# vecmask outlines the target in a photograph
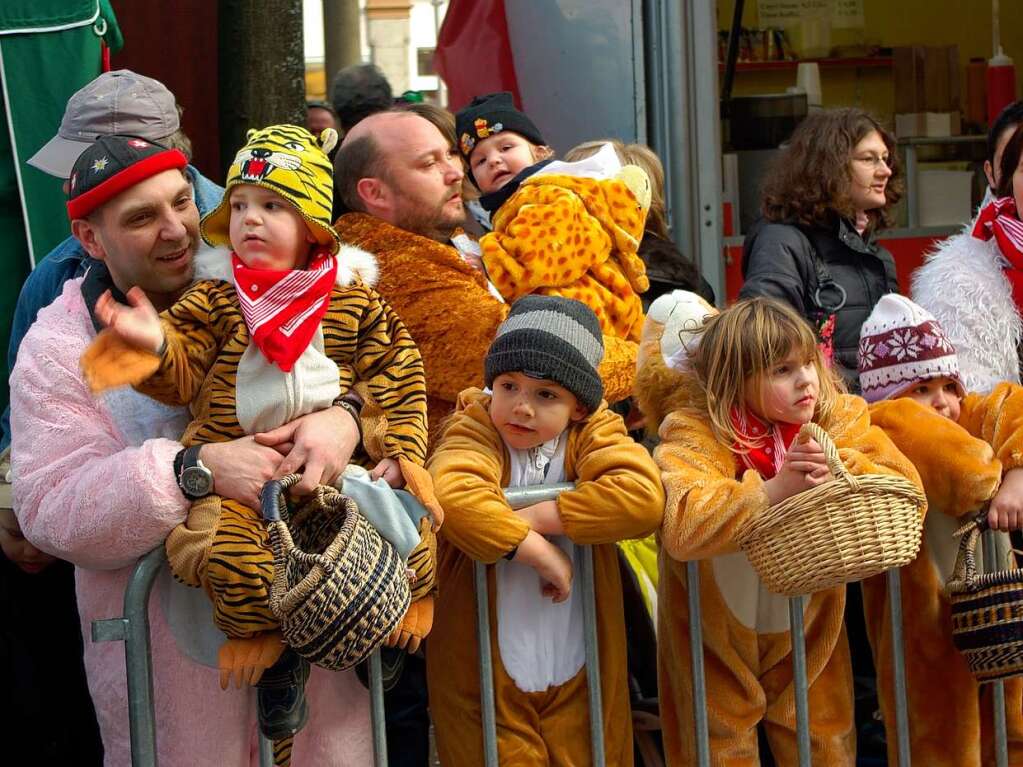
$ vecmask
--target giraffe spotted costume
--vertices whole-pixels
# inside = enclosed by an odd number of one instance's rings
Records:
[[[524,180],[507,201],[492,215],[493,231],[481,237],[482,260],[490,280],[509,303],[530,293],[564,296],[584,302],[597,314],[604,334],[638,341],[642,332],[643,312],[640,296],[649,286],[644,263],[637,253],[650,203],[650,185],[646,174],[636,166],[620,167],[612,146],[606,145],[599,154],[578,163],[553,163]],[[604,161],[599,177],[572,175],[573,166],[587,163],[591,166]]]

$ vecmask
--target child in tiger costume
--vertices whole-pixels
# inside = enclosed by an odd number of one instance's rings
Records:
[[[342,244],[330,224],[332,169],[326,154],[338,140],[335,130],[325,130],[318,140],[302,127],[279,125],[252,132],[230,167],[223,202],[200,222],[202,236],[211,246],[231,245],[230,262],[199,264],[196,282],[175,305],[159,316],[138,286],[126,294],[131,307],[116,302],[108,291],[97,303],[96,316],[106,327],[81,360],[93,390],[131,383],[138,391],[168,404],[189,405],[194,417],[183,435],[183,465],[200,445],[270,430],[308,413],[336,405],[354,409],[362,399],[363,448],[353,458],[375,462],[370,475],[396,487],[407,485],[428,507],[436,508],[423,465],[427,438],[425,380],[420,354],[400,319],[372,288],[376,264],[368,253]],[[304,724],[308,714],[300,689],[309,666],[284,647],[268,600],[275,566],[260,512],[210,493],[193,499],[188,517],[167,539],[168,558],[175,576],[189,585],[204,587],[214,603],[214,622],[230,638],[220,651],[221,684],[257,681],[261,673],[291,681],[293,702],[286,716],[272,721],[273,694],[260,688],[263,732],[280,743]],[[422,540],[409,556],[408,566],[416,571],[411,608],[390,642],[414,650],[432,622],[433,532],[429,514],[420,528]],[[345,397],[358,388],[354,402]]]

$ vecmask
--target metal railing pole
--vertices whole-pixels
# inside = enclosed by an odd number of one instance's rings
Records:
[[[605,751],[602,709],[601,684],[594,581],[593,550],[589,545],[581,547],[581,582],[583,606],[584,640],[589,709],[592,764],[596,767],[605,767]]]
[[[792,647],[793,679],[795,702],[797,747],[800,767],[811,767],[811,749],[808,700],[808,679],[807,674],[803,608],[805,596],[796,596],[789,599],[790,632]]]
[[[992,687],[992,698],[994,743],[996,763],[996,767],[1008,767],[1008,745],[1004,688],[1004,681],[999,679],[990,683]],[[989,573],[997,571],[1001,565],[998,561],[996,542],[996,535],[994,531],[988,530],[984,535],[984,563],[985,571]]]
[[[371,720],[374,754],[374,767],[387,767],[388,762],[386,732],[386,727],[382,673],[381,651],[378,647],[369,657],[368,672],[371,706]]]
[[[886,574],[891,622],[893,657],[893,672],[898,760],[898,767],[911,767],[911,757],[906,678],[903,635],[903,620],[901,594],[901,568],[890,569]]]
[[[701,609],[699,563],[695,561],[686,562],[688,597],[688,605],[690,632],[690,651],[695,735],[696,743],[697,767],[710,767],[709,727],[706,706],[706,687],[702,633],[702,614]]]
[[[167,558],[162,545],[140,558],[130,577],[125,591],[123,618],[92,621],[92,638],[94,642],[109,641],[124,641],[125,649],[128,701],[130,746],[133,767],[157,767],[156,731],[148,605],[149,597],[158,574]]]
[[[483,733],[485,767],[498,767],[498,760],[496,729],[496,719],[489,623],[489,598],[487,584],[487,566],[480,562],[474,562],[474,579],[477,608],[476,617],[481,699],[481,718]]]
[[[594,588],[594,571],[591,546],[582,546],[579,581],[582,590],[584,631],[592,761],[595,767],[603,767],[606,759],[604,740],[596,608]],[[481,704],[485,764],[489,767],[497,767],[498,761],[493,676],[493,662],[490,645],[489,602],[486,565],[474,562],[474,575],[477,609],[477,640],[479,649]],[[505,497],[511,508],[520,508],[543,501],[556,499],[560,493],[575,487],[571,482],[552,485],[540,485],[505,490]]]
[[[258,734],[258,750],[260,767],[274,767],[273,746],[272,742],[260,732]]]

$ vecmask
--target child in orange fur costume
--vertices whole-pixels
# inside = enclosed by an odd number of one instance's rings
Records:
[[[958,544],[952,532],[990,499],[989,524],[995,530],[1019,529],[1023,523],[1023,389],[1014,384],[1000,383],[990,395],[966,394],[961,382],[956,351],[932,315],[908,299],[891,293],[880,300],[862,328],[859,354],[860,376],[864,398],[871,403],[871,418],[918,468],[932,513],[925,519],[924,538],[918,558],[900,570],[905,631],[904,640],[911,755],[914,762],[932,767],[973,767],[993,763],[990,686],[979,688],[964,659],[952,643],[950,605],[942,590],[955,561]],[[862,584],[868,632],[875,655],[881,711],[888,729],[889,763],[897,766],[890,616],[885,576],[878,576]],[[1023,764],[1023,681],[1016,677],[1005,682],[1010,764]],[[1004,531],[997,538],[1000,562],[1011,545]]]
[[[640,405],[652,423],[660,422],[661,443],[655,451],[667,494],[660,561],[658,659],[662,730],[668,765],[689,765],[695,762],[694,707],[689,649],[690,636],[685,561],[699,559],[711,761],[713,765],[759,766],[757,727],[762,721],[776,763],[796,764],[795,709],[787,599],[767,592],[736,542],[742,530],[775,503],[831,479],[821,447],[813,441],[798,441],[799,426],[813,420],[829,432],[851,474],[888,473],[918,480],[915,470],[880,430],[872,426],[863,400],[840,393],[824,364],[810,328],[791,309],[768,299],[751,299],[703,322],[699,305],[681,325],[656,302],[651,308],[637,388]],[[808,597],[804,611],[812,758],[814,765],[853,765],[855,757],[852,677],[843,619],[845,589],[839,586]]]
[[[501,765],[585,765],[591,763],[581,593],[572,583],[582,544],[592,545],[606,761],[610,765],[629,767],[633,760],[623,603],[615,541],[651,534],[661,518],[664,496],[657,469],[646,450],[629,437],[621,418],[606,407],[597,368],[602,352],[598,319],[580,302],[551,296],[528,296],[515,303],[487,355],[485,381],[494,395],[472,389],[465,391],[428,463],[446,519],[439,540],[437,612],[427,659],[427,676],[438,754],[445,767],[475,767],[483,763],[473,560],[487,563],[498,752]],[[576,487],[551,500],[514,511],[504,499],[502,488],[573,481]]]
[[[510,93],[496,93],[477,97],[455,117],[460,150],[468,165],[468,175],[481,192],[479,204],[487,214],[493,231],[481,238],[482,261],[490,281],[508,303],[530,293],[564,296],[584,302],[597,314],[603,334],[639,341],[644,316],[640,296],[649,286],[643,261],[637,253],[651,199],[649,178],[639,166],[622,164],[610,143],[594,156],[575,163],[556,162],[531,119],[515,108]]]

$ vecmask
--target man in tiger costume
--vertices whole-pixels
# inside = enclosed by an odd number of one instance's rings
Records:
[[[107,289],[122,293],[137,284],[157,309],[168,308],[193,281],[199,217],[188,178],[179,167],[148,165],[112,155],[95,158],[96,172],[126,171],[113,194],[73,225],[74,234],[97,262],[85,276],[67,281],[55,302],[43,310],[25,338],[12,376],[14,504],[24,535],[42,549],[76,564],[77,598],[83,624],[120,614],[125,585],[137,558],[159,545],[186,517],[189,505],[174,470],[175,458],[184,450],[179,438],[191,418],[185,408],[165,406],[125,388],[95,398],[89,390],[79,367],[80,356],[96,336],[95,302]],[[208,667],[189,636],[199,628],[170,621],[176,592],[169,578],[162,578],[149,604],[158,758],[164,764],[214,763],[234,767],[255,766],[256,708],[253,687],[220,691],[217,669]],[[339,406],[306,415],[257,441],[252,436],[203,445],[197,458],[210,472],[215,494],[257,506],[259,488],[276,472],[304,471],[312,483],[342,470],[359,441],[359,425],[349,411]],[[313,670],[306,690],[313,712],[309,725],[295,738],[293,764],[364,765],[372,760],[368,696],[352,674]],[[109,766],[130,765],[124,654],[118,643],[85,643],[85,664]],[[277,460],[265,460],[266,445],[277,448]]]

